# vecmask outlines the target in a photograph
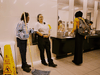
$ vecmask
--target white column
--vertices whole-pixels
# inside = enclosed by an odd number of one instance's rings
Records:
[[[69,0],[69,23],[69,28],[73,28],[73,24],[70,23],[72,20],[73,22],[74,16],[74,0]]]
[[[87,19],[86,18],[87,14],[87,0],[83,0],[83,18]]]
[[[97,19],[98,9],[98,1],[95,1],[94,6],[94,17],[93,24],[93,28],[97,27],[96,26]]]

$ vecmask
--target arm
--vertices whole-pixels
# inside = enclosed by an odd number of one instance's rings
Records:
[[[69,35],[70,37],[72,33],[76,30],[76,26],[79,27],[79,20],[80,19],[76,18],[74,20],[74,26],[70,34]]]
[[[79,24],[79,22],[76,18],[74,21],[74,26],[71,32],[72,34],[76,29],[76,25],[78,28]]]
[[[36,32],[37,34],[41,36],[43,36],[43,34],[41,32],[37,31]]]
[[[64,25],[62,25],[62,26],[62,30],[64,33],[65,29]]]

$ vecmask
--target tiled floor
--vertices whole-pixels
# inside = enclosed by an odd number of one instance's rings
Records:
[[[58,66],[55,68],[50,67],[42,65],[40,62],[40,61],[34,63],[34,68],[39,70],[50,71],[51,71],[50,74],[51,75],[100,75],[100,50],[96,50],[92,51],[86,52],[83,54],[83,64],[82,64],[79,66],[78,66],[73,63],[72,64],[73,56],[65,57],[67,58],[58,59],[54,59],[54,61]],[[24,72],[20,67],[16,70],[18,70],[18,75],[31,75],[33,74],[29,73]]]

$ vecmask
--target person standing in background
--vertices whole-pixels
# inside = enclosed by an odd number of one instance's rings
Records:
[[[44,25],[43,18],[42,14],[39,14],[37,17],[37,21],[38,21],[35,25],[34,30],[34,32],[35,30],[38,35],[38,47],[40,51],[40,55],[41,61],[42,64],[47,66],[48,65],[52,67],[56,67],[58,65],[54,64],[52,57],[51,59],[50,43],[49,39],[50,33],[50,29],[48,25],[48,24],[45,23]],[[48,64],[46,63],[44,53],[44,49],[46,49],[47,58],[48,60]]]
[[[58,25],[58,31],[63,32],[65,31],[65,29],[64,25],[63,25],[61,20],[59,20]]]
[[[92,30],[91,27],[91,26],[93,23],[93,22],[87,19],[85,19],[85,21],[91,30]]]
[[[1,48],[0,49],[0,75],[4,74],[3,73],[3,58]]]
[[[82,17],[83,13],[80,11],[79,11],[75,13],[74,26],[70,34],[74,33],[75,31],[75,46],[74,57],[75,58],[71,61],[77,65],[79,65],[83,63],[83,44],[84,36],[83,36],[78,33],[78,29],[80,24],[79,23],[79,18],[83,20],[84,20]]]

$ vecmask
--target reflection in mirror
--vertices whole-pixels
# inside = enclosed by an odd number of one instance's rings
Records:
[[[59,15],[58,24],[58,30],[57,35],[60,36],[64,36],[68,34],[69,33],[64,33],[68,31],[69,25],[69,21],[68,23],[69,19],[68,21],[69,15],[69,0],[58,0],[58,17]]]
[[[66,35],[63,33],[67,32],[67,37],[69,32],[70,33],[73,27],[73,24],[72,26],[70,25],[74,23],[74,17],[75,19],[74,14],[78,11],[82,11],[83,13],[83,18],[93,22],[93,25],[92,23],[91,28],[95,30],[95,29],[100,30],[100,24],[99,26],[100,22],[99,24],[100,20],[100,14],[99,16],[100,10],[100,1],[94,0],[58,0],[58,14],[59,18],[58,22],[61,20],[62,21],[62,25],[65,27],[65,31],[64,29],[63,32],[60,30],[59,29],[61,25],[59,25],[59,22],[58,25],[58,32],[62,32],[62,35],[59,36]],[[75,10],[74,11],[72,14],[71,10]],[[70,18],[72,18],[71,15],[73,16],[73,19]],[[73,6],[74,4],[74,8]]]

